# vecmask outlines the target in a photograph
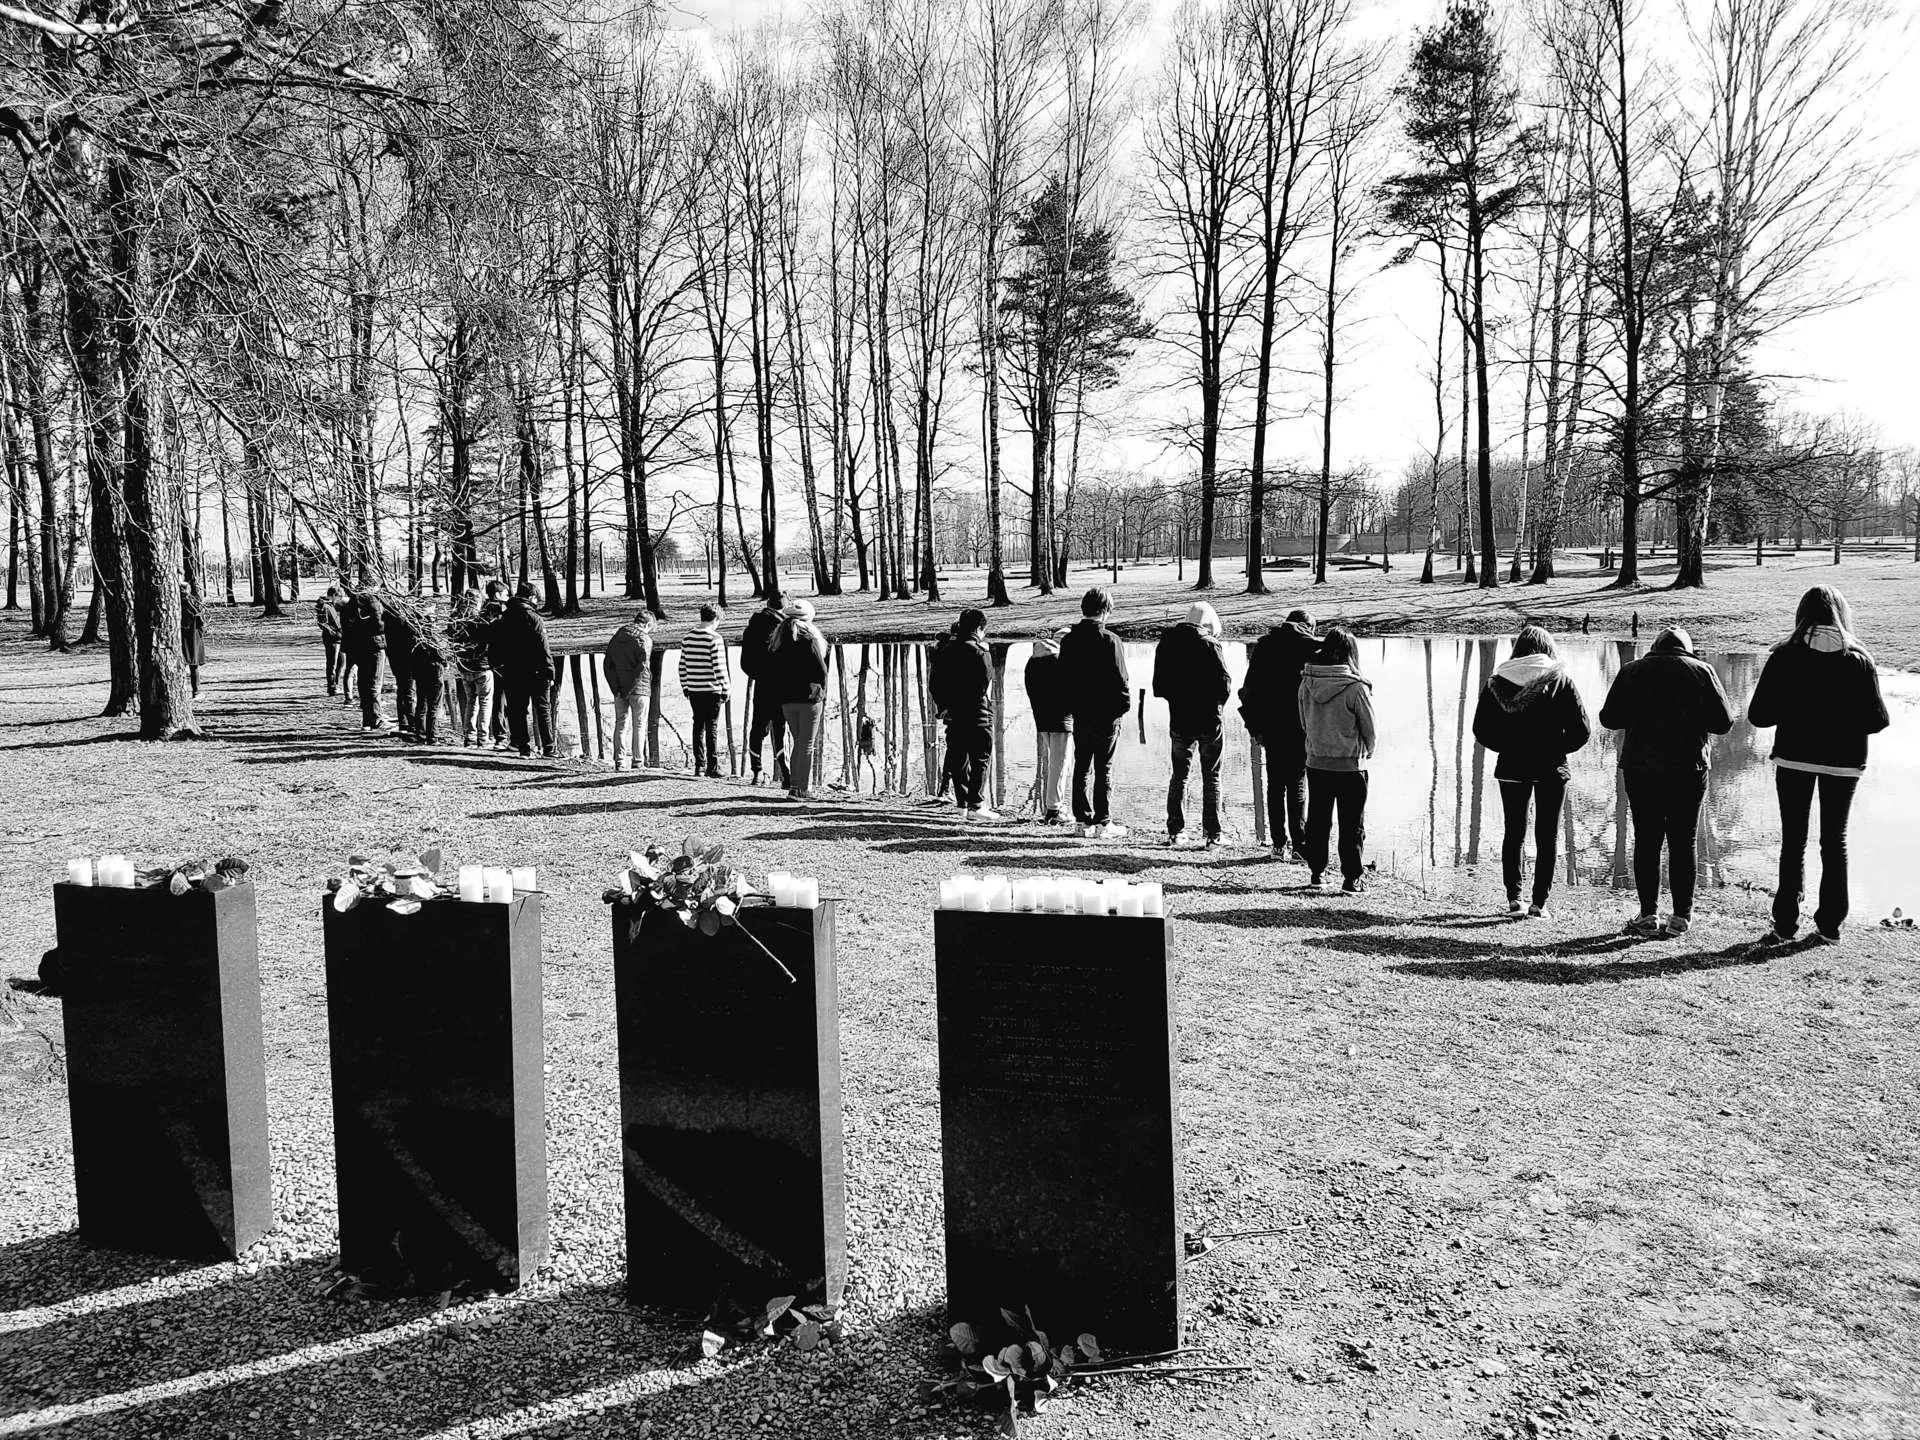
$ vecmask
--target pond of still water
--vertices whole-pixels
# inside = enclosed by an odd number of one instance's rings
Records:
[[[1508,650],[1508,638],[1396,637],[1362,639],[1362,673],[1373,684],[1378,733],[1367,819],[1367,855],[1382,871],[1417,880],[1424,870],[1498,863],[1501,820],[1492,756],[1473,741],[1471,723],[1478,692]],[[928,647],[922,643],[843,643],[832,646],[826,718],[818,743],[816,772],[830,789],[913,798],[933,794],[941,771],[941,735],[926,694]],[[1871,765],[1855,804],[1850,831],[1855,920],[1870,924],[1897,905],[1913,910],[1920,835],[1911,808],[1920,794],[1920,676],[1882,672],[1893,727],[1873,741]],[[1765,657],[1759,653],[1708,654],[1741,716],[1729,735],[1717,739],[1698,844],[1705,883],[1773,885],[1779,826],[1769,755],[1772,733],[1746,725],[1743,713]],[[1619,736],[1603,730],[1573,758],[1561,860],[1564,882],[1630,888],[1630,824],[1617,770]],[[1129,642],[1126,656],[1137,694],[1115,763],[1113,813],[1138,842],[1164,836],[1168,754],[1166,706],[1150,696],[1153,646]],[[994,645],[997,732],[991,780],[992,801],[1010,813],[1032,815],[1035,739],[1022,678],[1030,647],[1025,642]],[[590,733],[585,750],[604,756],[612,702],[595,684],[599,655],[571,655],[556,710],[562,753],[579,753],[583,718]],[[677,684],[677,651],[657,652],[649,744],[655,764],[689,767],[691,711]],[[1237,717],[1237,700],[1228,706],[1223,771],[1222,824],[1228,843],[1256,843],[1251,741]],[[1622,665],[1642,652],[1642,643],[1560,637],[1559,650],[1592,713]],[[744,774],[745,684],[734,653],[726,768]],[[1225,649],[1236,692],[1246,666],[1247,645],[1230,641]],[[1198,827],[1198,780],[1189,795],[1189,824]]]

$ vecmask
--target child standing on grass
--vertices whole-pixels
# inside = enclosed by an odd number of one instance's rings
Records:
[[[1522,869],[1530,804],[1534,813],[1535,863],[1529,915],[1545,919],[1554,878],[1559,823],[1570,774],[1566,756],[1588,744],[1592,728],[1580,697],[1559,659],[1552,639],[1542,628],[1528,624],[1517,634],[1510,659],[1495,670],[1480,694],[1473,725],[1475,740],[1499,756],[1495,771],[1504,810],[1502,865],[1509,913],[1520,914]]]
[[[1318,660],[1303,667],[1298,706],[1305,742],[1308,807],[1305,838],[1310,887],[1319,888],[1329,861],[1329,847],[1336,811],[1339,824],[1339,856],[1345,893],[1360,893],[1364,888],[1364,817],[1369,781],[1367,763],[1373,752],[1376,732],[1370,684],[1358,674],[1357,644],[1350,631],[1335,625],[1323,636]]]
[[[1061,803],[1062,782],[1071,736],[1072,720],[1061,667],[1059,642],[1053,637],[1042,636],[1034,640],[1023,680],[1037,733],[1037,761],[1036,808],[1043,824],[1054,825],[1062,824]]]
[[[721,778],[717,754],[718,721],[730,687],[730,674],[726,649],[717,629],[718,613],[713,605],[703,605],[699,612],[699,625],[682,640],[678,661],[678,677],[693,711],[693,766],[695,774],[713,778]]]
[[[1838,591],[1823,585],[1808,590],[1799,601],[1793,633],[1769,654],[1749,705],[1748,720],[1758,728],[1777,728],[1772,754],[1782,826],[1779,874],[1767,943],[1784,943],[1796,937],[1803,897],[1805,854],[1815,793],[1819,797],[1821,878],[1814,918],[1814,943],[1836,944],[1849,910],[1847,828],[1854,794],[1866,768],[1869,738],[1890,724],[1873,659],[1853,636],[1850,606]]]

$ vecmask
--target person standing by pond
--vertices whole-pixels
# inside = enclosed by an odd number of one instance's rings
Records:
[[[1167,796],[1167,834],[1170,847],[1190,843],[1185,832],[1184,801],[1192,762],[1197,750],[1201,774],[1203,836],[1209,848],[1220,840],[1219,786],[1223,743],[1222,711],[1232,689],[1219,638],[1221,627],[1217,612],[1206,601],[1191,604],[1184,622],[1164,632],[1156,645],[1152,687],[1154,695],[1168,702],[1172,773]]]
[[[330,585],[324,594],[316,600],[314,609],[315,619],[322,640],[326,674],[327,695],[337,695],[341,679],[341,620],[340,607],[343,597],[338,586]]]
[[[692,710],[693,773],[710,778],[721,778],[717,755],[718,721],[731,686],[726,648],[717,631],[718,613],[713,605],[701,605],[698,626],[684,637],[679,650],[678,671],[680,683]]]
[[[387,727],[379,708],[381,661],[386,645],[384,606],[369,587],[353,597],[342,615],[342,641],[348,664],[355,673],[364,731],[383,731]]]
[[[638,770],[642,766],[646,717],[651,690],[653,650],[652,615],[643,609],[613,634],[603,655],[603,672],[613,698],[613,746],[612,769],[617,772],[621,767],[624,740],[631,736],[630,770]]]
[[[1305,734],[1301,724],[1299,697],[1303,668],[1317,657],[1320,645],[1311,613],[1297,608],[1256,643],[1249,656],[1246,678],[1240,691],[1241,714],[1253,739],[1261,746],[1264,758],[1268,825],[1272,836],[1272,859],[1294,859],[1305,860],[1305,820],[1307,804]]]
[[[1578,692],[1560,661],[1549,633],[1529,624],[1517,632],[1510,659],[1498,667],[1480,693],[1473,724],[1475,740],[1499,756],[1495,770],[1504,812],[1502,868],[1509,913],[1521,913],[1522,866],[1530,804],[1534,815],[1535,859],[1529,915],[1545,919],[1557,861],[1557,836],[1570,773],[1566,756],[1585,747],[1591,736],[1590,720]]]
[[[1129,709],[1132,691],[1122,643],[1106,626],[1113,605],[1105,589],[1095,586],[1082,599],[1082,620],[1069,630],[1060,645],[1061,674],[1070,703],[1074,751],[1072,804],[1081,837],[1121,840],[1128,829],[1110,820],[1110,772],[1117,746],[1118,728]],[[1092,775],[1092,793],[1088,792],[1089,771]]]
[[[778,705],[792,749],[787,766],[788,798],[802,801],[814,799],[811,789],[814,743],[824,709],[828,641],[814,622],[815,610],[811,602],[800,598],[787,607],[768,655],[766,672],[762,681],[772,703]]]
[[[1055,637],[1041,636],[1034,639],[1023,678],[1036,731],[1036,808],[1043,825],[1061,824],[1061,792],[1072,722],[1060,657],[1060,644]]]
[[[980,609],[970,607],[960,614],[950,642],[936,652],[932,696],[946,717],[949,763],[954,783],[956,803],[969,821],[995,821],[1001,817],[984,795],[993,744],[992,664],[984,636],[986,617]]]
[[[510,744],[523,757],[530,756],[536,743],[543,758],[553,757],[552,698],[554,663],[543,623],[534,606],[537,593],[531,583],[521,582],[499,618],[491,624],[488,654],[499,676],[504,694]]]
[[[199,693],[199,670],[206,661],[205,635],[206,627],[204,610],[200,597],[188,586],[183,583],[180,587],[181,617],[181,656],[189,671],[191,695],[197,697]]]
[[[480,592],[468,588],[454,598],[447,627],[447,636],[453,655],[451,670],[455,714],[463,746],[485,745],[493,687],[488,655],[488,623],[480,614]]]
[[[1821,878],[1814,916],[1815,943],[1836,944],[1849,910],[1847,827],[1854,795],[1867,763],[1869,738],[1890,724],[1873,658],[1853,636],[1850,606],[1838,591],[1823,585],[1807,590],[1798,604],[1793,633],[1769,654],[1748,707],[1748,721],[1756,727],[1776,729],[1772,754],[1782,826],[1779,878],[1766,943],[1785,943],[1797,935],[1803,896],[1805,855],[1815,794],[1819,797]]]
[[[1339,825],[1338,851],[1345,893],[1358,893],[1365,888],[1363,852],[1369,779],[1367,764],[1373,753],[1376,735],[1370,684],[1359,675],[1357,644],[1350,631],[1335,625],[1324,636],[1317,659],[1303,667],[1298,706],[1304,738],[1308,802],[1304,841],[1310,888],[1319,888],[1330,857],[1330,844],[1336,813]]]
[[[775,784],[788,785],[787,735],[782,706],[771,685],[770,662],[784,623],[785,601],[782,592],[775,588],[766,595],[763,606],[749,617],[741,638],[741,669],[753,684],[747,748],[751,785],[761,784],[762,747],[772,738],[772,777]]]
[[[1689,929],[1696,882],[1696,833],[1710,765],[1711,737],[1729,732],[1733,720],[1726,693],[1714,669],[1697,658],[1686,630],[1671,626],[1661,631],[1648,654],[1627,664],[1617,673],[1598,718],[1605,728],[1624,732],[1620,761],[1634,832],[1634,873],[1641,913],[1627,925],[1628,933],[1643,936],[1683,934]],[[1663,922],[1659,913],[1661,853],[1665,846],[1673,909]]]

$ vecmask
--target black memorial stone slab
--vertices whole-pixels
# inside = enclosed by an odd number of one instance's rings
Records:
[[[1058,1339],[1090,1331],[1108,1353],[1158,1352],[1181,1344],[1181,1185],[1171,982],[1164,918],[941,910],[934,917],[949,1316],[991,1335],[1001,1329],[1000,1310],[1029,1308],[1036,1326]]]
[[[186,1259],[231,1257],[251,1246],[273,1223],[254,894],[250,883],[215,892],[196,889],[176,897],[162,884],[120,888],[61,884],[54,888],[79,1231],[87,1243]]]
[[[814,910],[751,905],[740,910],[737,924],[709,937],[655,906],[615,905],[613,917],[629,1299],[669,1309],[703,1309],[722,1297],[749,1309],[782,1294],[839,1305],[846,1274],[846,1225],[834,903],[825,900]]]
[[[342,1271],[372,1285],[402,1291],[516,1287],[544,1262],[548,1246],[542,1024],[541,897],[535,893],[501,905],[437,898],[409,916],[367,899],[345,913],[323,906]]]

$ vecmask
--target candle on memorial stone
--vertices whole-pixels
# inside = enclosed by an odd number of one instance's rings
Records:
[[[966,877],[962,893],[962,905],[965,910],[985,912],[988,908],[988,889],[985,881],[977,877]]]
[[[93,861],[89,858],[75,858],[68,861],[67,883],[83,886],[92,886],[94,882]]]
[[[776,906],[784,905],[789,902],[781,898],[783,894],[791,885],[793,877],[789,872],[768,872],[765,892]]]
[[[1018,912],[1029,912],[1035,909],[1036,883],[1029,879],[1020,879],[1013,882],[1011,896],[1011,908]]]
[[[1143,886],[1128,884],[1121,890],[1116,911],[1119,916],[1139,917],[1144,914],[1144,905]]]
[[[483,872],[486,903],[511,903],[513,896],[513,889],[511,871],[504,867],[486,867]]]
[[[1063,914],[1073,907],[1074,896],[1069,882],[1058,878],[1049,878],[1042,882],[1046,911]]]
[[[1121,896],[1126,887],[1126,881],[1116,878],[1111,878],[1104,881],[1102,887],[1102,913],[1113,914],[1119,913],[1119,905]]]
[[[461,865],[458,870],[458,893],[460,901],[471,902],[481,902],[485,900],[485,887],[483,867],[478,865]]]
[[[537,889],[535,866],[513,867],[511,872],[512,888],[517,892],[531,892]]]
[[[956,884],[952,876],[939,880],[939,891],[938,908],[942,910],[958,909]]]
[[[98,885],[116,888],[131,888],[134,882],[132,865],[125,857],[116,855],[100,857],[96,872]]]
[[[1007,912],[1012,910],[1012,884],[1006,876],[986,876],[985,884],[987,895],[987,908],[992,911]]]
[[[1149,882],[1142,885],[1144,914],[1148,916],[1164,916],[1164,897],[1162,884],[1158,882]]]
[[[1101,881],[1090,880],[1078,882],[1077,888],[1079,912],[1088,915],[1104,914],[1104,890]]]
[[[790,903],[794,908],[809,909],[817,909],[819,902],[819,883],[816,877],[797,877],[793,880],[790,892]]]

